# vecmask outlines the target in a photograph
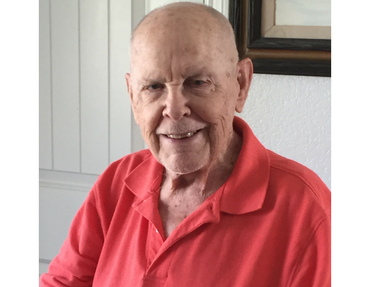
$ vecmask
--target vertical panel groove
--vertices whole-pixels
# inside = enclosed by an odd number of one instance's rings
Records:
[[[111,128],[110,130],[111,122],[110,104],[111,102],[111,92],[110,83],[111,85],[110,76],[110,71],[111,67],[110,60],[110,44],[111,38],[110,31],[111,15],[110,11],[111,5],[111,0],[108,0],[107,15],[108,13],[107,22],[108,20],[107,27],[108,39],[107,43],[108,49],[107,53],[108,57],[108,74],[107,72],[108,80],[108,107],[107,105],[108,113],[108,161],[107,165],[109,165],[110,161],[111,152],[110,150],[111,142],[110,138]]]
[[[109,1],[93,0],[80,0],[80,11],[79,15],[80,25],[80,62],[81,102],[80,106],[81,112],[81,172],[100,174],[107,167],[109,151],[108,143],[109,111],[108,105],[109,97],[109,79],[108,66],[109,54],[107,50],[109,46],[108,41],[108,7]]]
[[[148,14],[150,11],[150,0],[145,0],[145,11],[144,15]],[[133,29],[135,26],[132,26]]]
[[[74,171],[78,172],[80,164],[79,160],[80,156],[79,143],[80,139],[79,134],[79,84],[78,79],[79,75],[78,34],[78,2],[72,1],[55,0],[51,1],[52,47],[52,88],[53,97],[52,101],[53,109],[53,144],[54,170],[69,171]]]
[[[54,170],[54,141],[53,122],[53,80],[52,75],[53,71],[52,58],[52,21],[51,19],[52,15],[51,10],[51,6],[52,4],[50,0],[48,1],[49,5],[49,35],[50,55],[50,98],[51,119],[50,117],[51,125],[51,169]]]
[[[79,171],[81,174],[82,170],[82,149],[81,122],[81,73],[81,39],[80,35],[81,25],[80,4],[80,0],[78,0],[78,69],[79,97]]]

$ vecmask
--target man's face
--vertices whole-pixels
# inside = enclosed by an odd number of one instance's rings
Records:
[[[241,110],[244,103],[237,100],[239,91],[239,86],[237,78],[238,68],[235,59],[219,48],[220,40],[215,35],[208,32],[209,27],[199,25],[193,22],[186,25],[181,25],[181,29],[172,28],[152,30],[148,33],[143,32],[137,36],[132,47],[132,54],[131,75],[126,75],[135,118],[140,127],[145,141],[152,153],[166,169],[179,174],[187,174],[205,168],[210,167],[222,159],[226,151],[233,132],[232,122],[235,109]]]

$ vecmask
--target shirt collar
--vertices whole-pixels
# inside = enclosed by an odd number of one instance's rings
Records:
[[[269,179],[270,163],[267,151],[254,135],[252,131],[246,122],[240,118],[235,116],[234,119],[234,129],[238,134],[242,136],[243,142],[241,150],[232,173],[224,185],[220,201],[220,210],[227,213],[236,214],[242,214],[254,211],[259,209],[262,207],[266,194]]]
[[[126,186],[134,193],[136,197],[140,198],[142,201],[146,199],[155,193],[159,191],[160,184],[162,180],[163,171],[163,167],[154,157],[149,150],[144,151],[150,156],[143,158],[133,160],[139,160],[141,161],[137,167],[126,177],[125,182]]]

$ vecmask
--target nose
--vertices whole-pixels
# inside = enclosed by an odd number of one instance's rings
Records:
[[[168,90],[167,96],[165,101],[165,105],[162,113],[163,117],[168,117],[172,119],[172,120],[179,121],[182,117],[186,116],[190,116],[191,112],[190,108],[188,106],[188,101],[187,97],[183,94],[183,89],[180,87],[169,87]]]

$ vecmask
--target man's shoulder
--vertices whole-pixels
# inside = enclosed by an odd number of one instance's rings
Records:
[[[327,213],[330,209],[331,192],[325,184],[316,173],[307,167],[293,160],[284,157],[268,150],[270,161],[270,182],[281,191],[286,192],[288,197],[295,197],[300,200],[308,199],[320,205]]]
[[[325,186],[325,185],[316,173],[307,167],[295,161],[279,155],[274,152],[267,150],[269,155],[271,168],[283,172],[292,177],[298,178],[303,182],[308,185],[315,185],[319,184],[321,186]]]

